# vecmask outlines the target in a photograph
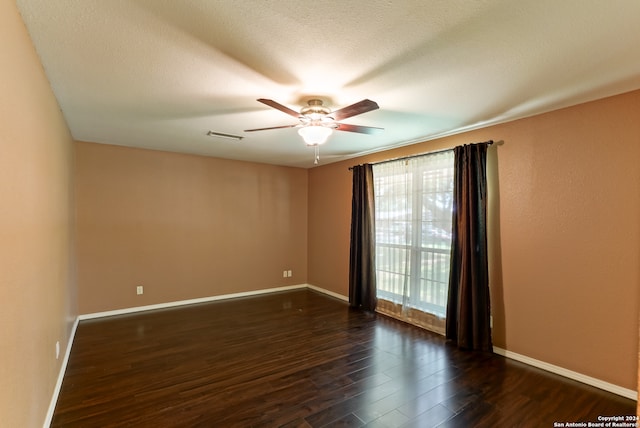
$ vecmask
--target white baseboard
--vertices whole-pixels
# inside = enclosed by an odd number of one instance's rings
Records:
[[[573,371],[538,360],[513,352],[496,347],[494,347],[493,352],[504,357],[515,360],[570,379],[575,380],[600,389],[634,400],[638,401],[638,392],[613,384]]]
[[[73,324],[67,343],[66,349],[52,396],[45,420],[43,424],[43,428],[49,428],[51,424],[57,402],[61,389],[64,377],[68,363],[71,351],[79,321],[77,316]]]
[[[335,298],[341,300],[348,302],[349,298],[346,296],[327,290],[310,284],[306,284],[307,288],[327,295]]]
[[[205,303],[214,301],[253,296],[270,293],[307,288],[307,284],[300,284],[298,285],[286,286],[250,291],[200,298],[169,302],[151,305],[141,306],[101,312],[85,314],[79,316],[79,320],[85,320],[133,313],[151,310],[169,308],[179,306],[201,303]]]

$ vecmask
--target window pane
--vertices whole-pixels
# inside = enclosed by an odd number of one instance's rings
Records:
[[[443,317],[446,311],[451,243],[453,191],[453,151],[374,165],[374,181],[376,228],[376,264],[378,296],[385,299]]]

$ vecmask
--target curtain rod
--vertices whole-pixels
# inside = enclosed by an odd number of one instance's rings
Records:
[[[399,157],[389,159],[376,162],[370,162],[371,165],[383,164],[386,163],[401,160],[409,159],[422,156],[441,153],[455,149],[453,148],[446,148],[448,149],[443,149],[427,152],[416,154]],[[488,146],[490,146],[495,143],[492,139],[486,142]],[[354,166],[352,166],[347,169],[349,170],[353,170]],[[478,142],[473,144],[479,144]],[[361,165],[363,164],[358,164]]]

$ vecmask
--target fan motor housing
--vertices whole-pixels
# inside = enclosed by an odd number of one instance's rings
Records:
[[[323,105],[323,101],[319,99],[312,99],[308,101],[308,105],[304,107],[300,110],[301,115],[306,116],[310,116],[313,118],[320,118],[321,116],[325,116],[331,113],[331,109]]]

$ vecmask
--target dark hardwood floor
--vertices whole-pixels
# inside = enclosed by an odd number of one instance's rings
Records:
[[[337,427],[341,426],[394,427],[553,427],[555,422],[597,421],[598,416],[635,415],[635,402],[495,355],[463,352],[449,345],[440,336],[379,315],[368,314],[349,309],[345,303],[311,291],[301,290],[141,313],[80,322],[53,420],[52,427]]]

